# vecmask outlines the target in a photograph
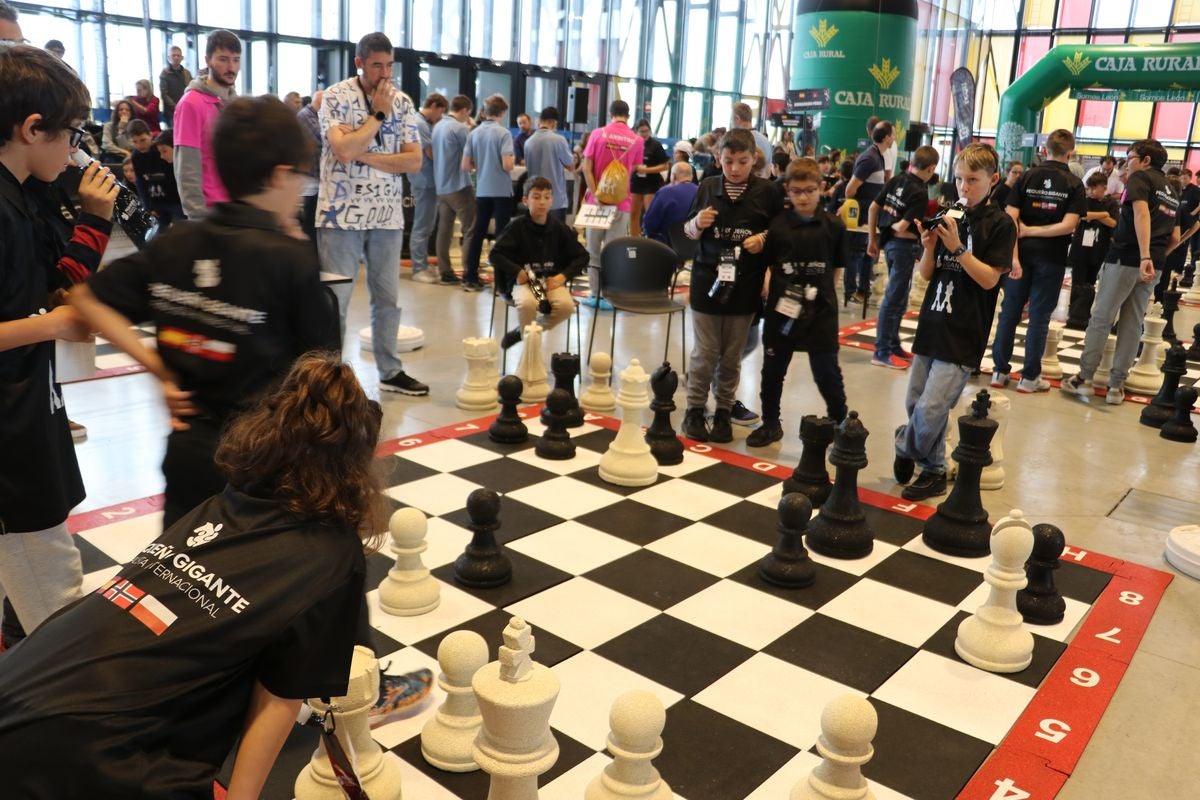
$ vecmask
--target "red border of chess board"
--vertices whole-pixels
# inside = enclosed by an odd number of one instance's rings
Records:
[[[966,800],[1027,797],[1036,800],[1055,797],[1074,769],[1126,671],[1173,575],[1162,571],[1068,546],[1063,557],[1114,576],[1094,603],[1078,631],[1010,731],[957,796]],[[458,439],[487,430],[496,415],[488,416],[381,443],[375,452],[380,457],[445,440]],[[155,512],[163,507],[161,494],[69,517],[68,528],[74,533]],[[680,437],[689,451],[782,479],[790,475],[792,468]],[[929,519],[935,507],[901,501],[894,496],[859,488],[860,499],[871,505],[918,520]],[[585,421],[614,431],[620,427],[619,419],[587,412]],[[541,404],[520,408],[521,417],[534,418],[540,413]]]

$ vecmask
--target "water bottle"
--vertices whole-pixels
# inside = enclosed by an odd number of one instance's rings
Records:
[[[118,181],[118,193],[114,207],[113,218],[134,242],[143,244],[150,241],[158,232],[159,223],[157,218],[145,210],[136,192]],[[82,149],[76,149],[71,156],[71,161],[83,171],[95,160]]]

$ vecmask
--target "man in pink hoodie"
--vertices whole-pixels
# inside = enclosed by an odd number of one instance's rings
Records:
[[[209,75],[192,82],[176,106],[174,113],[174,172],[184,212],[189,220],[203,219],[213,205],[230,199],[218,175],[211,140],[212,132],[223,105],[235,96],[233,87],[240,71],[241,43],[235,35],[226,30],[218,30],[208,35],[205,60]]]

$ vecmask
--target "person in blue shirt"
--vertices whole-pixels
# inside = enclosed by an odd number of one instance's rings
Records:
[[[508,225],[514,209],[511,173],[515,165],[513,138],[510,131],[500,124],[510,106],[502,95],[496,94],[484,100],[484,120],[470,132],[467,138],[462,161],[463,170],[476,173],[475,225],[466,256],[463,288],[470,292],[483,290],[479,278],[479,267],[483,244],[490,222],[494,219],[497,234]],[[510,281],[504,281],[507,286],[500,286],[501,292],[506,294],[511,291]]]
[[[433,230],[438,204],[433,164],[432,131],[448,108],[449,104],[445,97],[435,91],[426,97],[418,114],[416,124],[421,147],[422,163],[420,170],[409,175],[409,183],[413,204],[413,218],[411,231],[409,235],[409,251],[411,259],[413,280],[424,283],[437,283],[439,278],[429,269],[428,258],[429,237]]]
[[[672,225],[684,222],[688,218],[691,207],[699,187],[693,180],[694,170],[685,160],[674,164],[671,171],[671,183],[656,192],[643,220],[643,232],[650,238],[669,244],[669,231]]]
[[[471,239],[475,217],[475,194],[469,175],[462,167],[463,155],[469,131],[467,124],[473,111],[472,101],[464,95],[458,95],[450,100],[449,112],[433,130],[431,139],[435,187],[437,198],[437,225],[436,252],[440,273],[440,282],[444,285],[452,285],[460,282],[451,265],[450,246],[456,217],[461,224],[462,240],[464,244],[463,260],[465,264],[465,246]]]
[[[566,221],[569,200],[566,189],[566,173],[574,169],[574,157],[567,139],[557,133],[559,113],[556,107],[550,105],[541,111],[538,130],[530,136],[524,146],[524,155],[528,182],[537,177],[545,177],[554,189],[550,215],[562,222]]]

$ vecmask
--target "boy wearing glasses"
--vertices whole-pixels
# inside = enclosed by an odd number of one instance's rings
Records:
[[[60,387],[56,381],[55,340],[85,341],[90,329],[71,307],[60,304],[62,276],[79,280],[97,267],[111,231],[110,217],[116,193],[115,177],[95,164],[86,170],[79,189],[84,213],[65,247],[43,210],[43,186],[56,180],[83,135],[75,126],[88,114],[89,92],[72,70],[47,51],[20,45],[0,48],[0,156],[0,437],[8,457],[0,460],[0,585],[27,631],[80,595],[82,575],[80,555],[64,523],[70,510],[85,497]]]
[[[773,219],[767,231],[764,251],[769,264],[762,338],[764,349],[760,394],[763,422],[746,440],[749,447],[763,447],[784,438],[779,414],[783,384],[794,351],[807,351],[814,380],[826,406],[828,416],[839,423],[846,415],[847,409],[843,378],[838,360],[838,314],[835,273],[847,264],[847,235],[843,222],[821,208],[822,175],[816,161],[805,157],[790,164],[784,177],[788,205]]]

